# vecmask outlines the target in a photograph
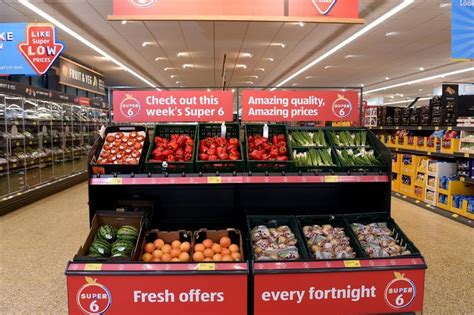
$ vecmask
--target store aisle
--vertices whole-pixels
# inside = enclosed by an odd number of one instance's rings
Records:
[[[0,230],[1,234],[0,245],[1,254],[0,263],[1,278],[0,289],[0,314],[67,314],[66,283],[64,271],[67,260],[71,259],[88,234],[87,184],[83,183],[9,214],[0,218]],[[474,231],[467,227],[395,198],[393,198],[393,216],[402,228],[421,250],[425,257],[429,266],[427,273],[425,291],[425,314],[473,314],[474,310],[471,302],[473,273],[472,264],[474,253],[472,246]]]

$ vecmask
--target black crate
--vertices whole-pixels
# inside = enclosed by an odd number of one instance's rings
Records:
[[[297,220],[300,231],[302,237],[305,241],[305,245],[308,253],[311,258],[315,259],[312,254],[312,252],[307,240],[304,234],[304,226],[321,225],[330,224],[333,228],[335,227],[344,228],[344,231],[347,237],[349,237],[349,242],[357,258],[362,258],[366,256],[363,250],[352,236],[349,230],[350,228],[345,221],[342,216],[326,215],[310,215],[306,216],[296,216]],[[355,259],[353,258],[346,258],[349,259]],[[339,259],[338,257],[333,259]]]
[[[288,161],[270,161],[252,160],[249,158],[248,137],[256,135],[262,135],[264,126],[263,124],[246,124],[245,127],[245,137],[244,141],[245,145],[245,151],[247,170],[250,171],[267,171],[271,172],[284,171],[292,171],[294,164],[291,152],[292,151],[291,144],[289,140],[287,129],[286,125],[278,124],[268,124],[269,132],[269,142],[273,136],[279,134],[284,134],[286,139],[287,144],[288,156]]]
[[[120,174],[140,173],[143,168],[143,166],[147,153],[149,144],[149,140],[148,133],[146,127],[142,126],[111,126],[106,128],[104,138],[99,138],[93,146],[92,149],[91,154],[89,154],[89,172],[91,175],[98,174],[111,174],[115,173]],[[105,141],[105,139],[109,133],[122,132],[145,132],[145,139],[143,143],[143,147],[140,156],[139,163],[135,165],[121,164],[97,164],[98,159]]]
[[[226,138],[237,138],[239,141],[239,150],[241,158],[238,160],[212,161],[204,161],[199,159],[199,147],[202,140],[208,137],[221,137],[221,124],[199,124],[198,129],[198,135],[196,160],[195,164],[197,172],[209,173],[216,172],[244,172],[244,162],[243,145],[240,139],[240,131],[238,123],[226,123]]]
[[[405,246],[412,253],[407,255],[391,256],[389,257],[420,257],[421,255],[418,249],[389,215],[388,213],[361,213],[363,214],[345,215],[344,217],[350,232],[352,236],[358,245],[360,249],[362,249],[365,256],[369,257],[358,240],[357,236],[353,230],[350,224],[353,223],[360,223],[366,225],[366,224],[375,223],[386,222],[388,227],[393,233],[392,237],[396,240],[398,245]],[[388,258],[386,257],[379,257],[382,258]]]
[[[250,256],[253,261],[256,261],[254,253],[252,237],[251,232],[254,227],[261,225],[267,226],[269,228],[276,228],[280,226],[287,225],[291,230],[295,236],[297,241],[296,246],[298,250],[300,256],[299,260],[308,259],[309,255],[306,248],[304,239],[302,237],[297,224],[296,217],[292,216],[276,215],[269,216],[255,215],[249,215],[247,219],[249,242],[250,247],[249,248]]]
[[[296,160],[294,156],[293,155],[293,159],[295,163],[294,168],[296,171],[309,172],[332,172],[330,171],[336,172],[340,170],[341,168],[340,162],[338,158],[334,148],[330,147],[315,147],[313,148],[297,148],[292,150],[292,156],[296,151],[296,153],[307,152],[311,149],[318,150],[324,150],[331,149],[331,155],[334,165],[326,166],[299,166],[296,164]]]
[[[145,172],[160,173],[164,172],[173,173],[182,173],[180,172],[190,173],[194,172],[194,165],[195,157],[197,150],[197,125],[178,125],[159,124],[155,126],[153,136],[146,158],[145,165]],[[151,154],[155,147],[154,139],[156,136],[168,139],[170,138],[172,134],[187,135],[194,139],[194,144],[193,157],[191,161],[187,162],[167,162],[168,166],[165,170],[163,167],[161,162],[151,162],[150,160]]]

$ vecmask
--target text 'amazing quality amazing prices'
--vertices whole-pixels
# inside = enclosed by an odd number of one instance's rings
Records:
[[[113,111],[114,115],[113,120],[116,122],[194,122],[217,121],[233,121],[233,93],[229,91],[125,91],[113,91]]]
[[[257,91],[247,90],[242,92],[242,121],[271,121],[275,122],[292,121],[352,121],[357,122],[359,117],[359,99],[357,91],[338,91],[324,90],[302,91]]]

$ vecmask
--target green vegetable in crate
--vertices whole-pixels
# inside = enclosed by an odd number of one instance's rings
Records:
[[[134,242],[137,240],[139,232],[137,228],[133,226],[129,225],[123,225],[117,232],[117,239],[120,240],[126,240]]]
[[[89,256],[98,257],[106,257],[110,256],[111,250],[111,245],[105,240],[101,239],[97,239],[92,242],[92,243],[89,248]]]
[[[100,226],[97,232],[97,238],[100,239],[108,241],[109,243],[113,243],[116,240],[117,236],[116,228],[110,225],[103,225],[101,226]]]
[[[351,131],[345,130],[343,131],[329,131],[329,135],[337,147],[338,146],[367,146],[367,133],[365,130],[359,131]]]
[[[331,149],[311,149],[306,152],[298,152],[294,149],[293,154],[294,161],[296,166],[334,166],[335,164],[332,158],[331,153]]]
[[[118,254],[126,256],[124,257],[129,257],[131,254],[135,245],[135,244],[129,241],[119,240],[118,240],[112,244],[111,252],[112,256],[115,256],[115,258]]]
[[[293,147],[299,147],[320,146],[327,146],[327,144],[325,138],[324,131],[320,130],[319,130],[315,132],[295,131],[290,133],[290,140]]]
[[[380,160],[375,157],[374,150],[366,150],[363,148],[359,149],[336,149],[339,156],[342,166],[376,166],[381,164]]]

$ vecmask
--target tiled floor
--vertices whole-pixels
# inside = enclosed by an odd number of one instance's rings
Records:
[[[0,314],[67,314],[67,303],[64,270],[67,262],[74,254],[85,239],[88,232],[87,185],[84,183],[9,214],[0,218]],[[425,294],[425,314],[474,314],[472,294],[474,290],[473,282],[474,276],[473,270],[474,252],[473,246],[474,230],[415,206],[393,198],[393,216],[402,228],[415,243],[422,252],[427,261],[429,268],[427,272]]]

